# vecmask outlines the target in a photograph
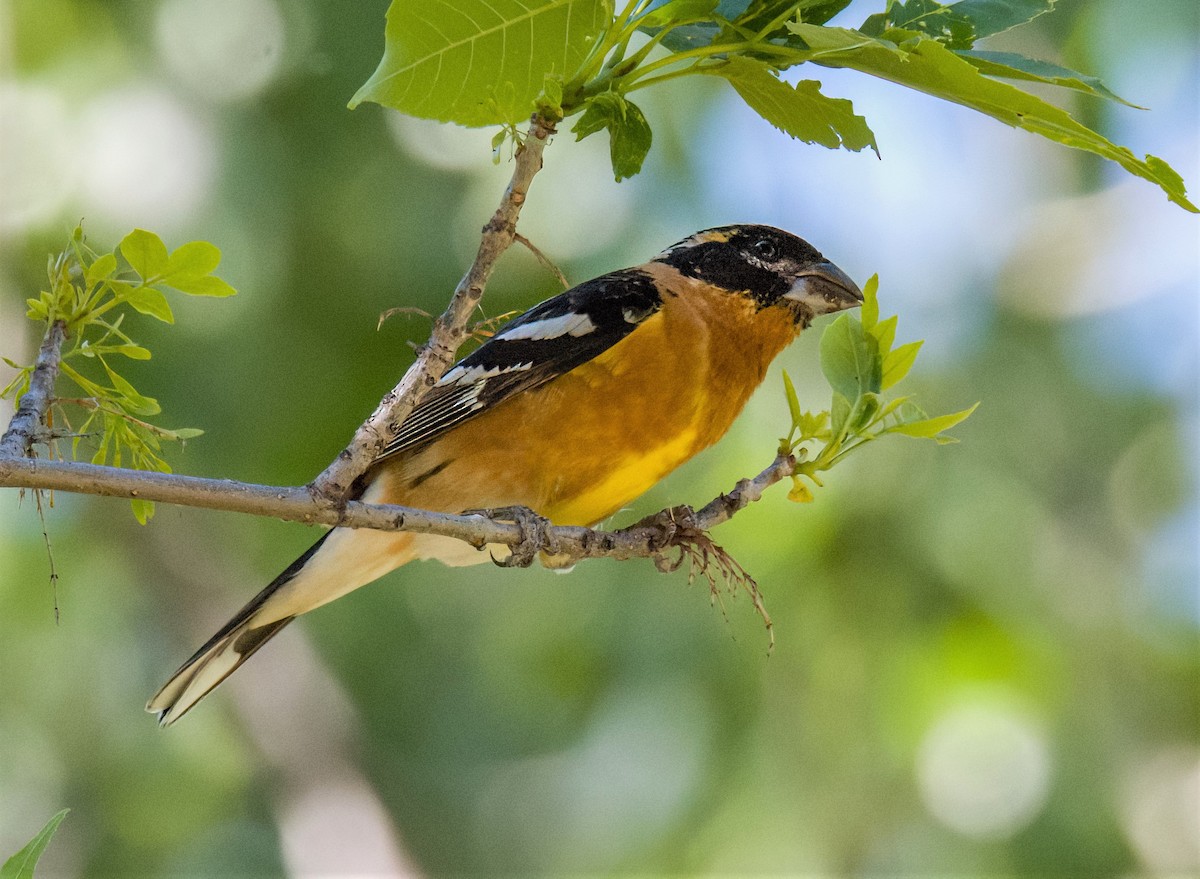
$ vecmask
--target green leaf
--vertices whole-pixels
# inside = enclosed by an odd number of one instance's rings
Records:
[[[1117,146],[1072,118],[1069,114],[1016,87],[984,76],[979,70],[935,40],[923,38],[911,31],[895,30],[885,32],[885,39],[872,39],[859,32],[846,29],[793,24],[788,27],[811,47],[811,60],[825,66],[851,68],[975,109],[1014,127],[1022,128],[1067,146],[1088,151],[1117,162],[1129,172],[1158,185],[1171,201],[1191,212],[1199,211],[1187,198],[1181,176],[1159,158],[1149,155],[1140,161],[1129,149]]]
[[[161,408],[155,399],[142,395],[125,379],[117,373],[101,358],[101,362],[115,390],[120,396],[122,406],[135,415],[154,415],[161,413]]]
[[[865,330],[873,333],[878,322],[879,314],[879,305],[877,296],[879,283],[878,274],[874,274],[870,277],[862,288],[863,298],[863,303],[860,310],[860,320]],[[881,346],[881,350],[887,351],[885,347]]]
[[[953,49],[970,49],[975,41],[1005,31],[1029,21],[1051,10],[1056,0],[964,0],[951,4],[945,4],[931,0],[909,0],[890,4],[886,11],[870,16],[859,30],[871,36],[881,36],[890,28],[906,29],[936,40]]]
[[[1145,109],[1120,97],[1107,88],[1098,78],[1082,74],[1049,62],[1033,59],[1014,53],[971,50],[961,50],[958,54],[987,76],[1043,83],[1071,89],[1120,103],[1136,109]]]
[[[638,174],[652,142],[652,132],[641,111],[637,106],[616,92],[604,92],[593,97],[587,102],[584,112],[572,130],[580,140],[603,129],[608,128],[610,139],[610,156],[615,178],[618,182]]]
[[[883,357],[882,370],[882,388],[887,389],[895,385],[906,376],[911,369],[923,343],[923,339],[902,345],[895,349],[887,352]]]
[[[793,427],[797,427],[802,423],[803,416],[797,394],[793,383],[786,370],[782,372],[786,399],[789,409]]]
[[[85,282],[89,288],[100,282],[109,278],[117,270],[117,259],[115,253],[105,253],[96,259],[85,271]]]
[[[820,81],[800,80],[794,88],[777,77],[772,67],[764,62],[733,55],[725,65],[711,68],[712,72],[725,78],[752,109],[775,127],[794,138],[834,149],[841,147],[855,152],[869,146],[878,156],[878,149],[874,136],[863,117],[855,114],[850,100],[830,98],[820,93]]]
[[[803,0],[795,5],[800,15],[800,20],[809,24],[822,25],[849,5],[852,0]]]
[[[64,809],[53,816],[24,848],[8,859],[0,869],[0,879],[33,879],[35,866],[60,825],[70,810]]]
[[[853,414],[854,418],[849,427],[850,433],[860,433],[868,427],[881,409],[880,397],[873,393],[866,393],[861,396]]]
[[[718,5],[718,0],[667,0],[669,1],[649,11],[639,19],[639,27],[653,29],[660,28],[672,23],[708,18]]]
[[[140,525],[146,525],[153,516],[155,511],[155,506],[154,502],[134,498],[130,500],[133,513]]]
[[[822,370],[831,387],[852,402],[865,393],[877,393],[881,390],[882,374],[882,364],[877,340],[870,334],[865,332],[860,321],[844,313],[827,327],[820,339],[820,360]]]
[[[214,297],[225,297],[235,295],[237,290],[220,278],[213,275],[208,275],[203,277],[182,279],[173,278],[165,283],[172,288],[188,295]]]
[[[219,248],[207,241],[192,241],[181,246],[171,253],[166,266],[162,274],[161,281],[175,287],[178,280],[198,278],[211,274],[220,263],[221,255]]]
[[[898,433],[909,436],[921,438],[936,438],[943,432],[952,428],[963,421],[975,411],[980,403],[976,403],[970,407],[955,413],[910,421],[905,421],[886,429],[883,433]]]
[[[174,439],[181,440],[185,440],[195,438],[204,434],[204,430],[193,428],[180,428],[168,433],[172,434]]]
[[[893,315],[875,324],[869,331],[877,339],[881,355],[884,356],[891,351],[895,336],[898,319],[897,315]]]
[[[594,40],[613,18],[612,0],[459,0],[453,3],[418,0],[393,0],[387,12],[384,55],[376,71],[351,99],[351,109],[367,99],[414,116],[474,126],[519,122],[531,113],[548,73],[570,77],[582,63]]]
[[[843,432],[851,411],[850,401],[842,394],[835,391],[833,395],[830,411],[830,431],[832,437],[839,437]]]
[[[122,282],[110,282],[117,299],[127,303],[139,312],[156,318],[168,324],[174,323],[173,313],[163,293],[153,287],[143,286],[136,286]]]
[[[156,278],[166,270],[168,263],[167,249],[160,238],[152,232],[140,229],[134,229],[121,241],[119,248],[122,254],[133,270],[146,281]]]

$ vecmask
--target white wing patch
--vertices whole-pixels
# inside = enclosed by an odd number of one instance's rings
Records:
[[[460,365],[455,367],[447,372],[438,383],[438,386],[448,386],[453,384],[468,385],[507,373],[527,371],[533,367],[532,361],[509,366],[498,366],[488,367],[478,366],[464,367]]]
[[[584,336],[598,329],[587,313],[571,312],[559,316],[528,322],[504,331],[495,336],[496,340],[504,341],[523,340],[548,340],[567,335],[574,337]]]

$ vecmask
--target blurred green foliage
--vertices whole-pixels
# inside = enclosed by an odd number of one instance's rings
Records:
[[[63,618],[56,626],[40,527],[29,500],[0,503],[0,853],[16,852],[62,806],[73,810],[41,860],[45,876],[299,875],[409,867],[428,873],[1131,875],[1196,872],[1192,782],[1200,764],[1200,657],[1197,652],[1194,265],[1155,295],[1074,312],[1038,309],[1067,295],[1044,277],[1082,278],[1114,219],[1090,201],[1111,183],[1089,159],[1023,152],[993,123],[1005,165],[957,163],[1035,185],[1039,197],[1083,200],[1080,248],[1057,250],[1048,269],[1017,248],[994,250],[1003,221],[994,203],[950,204],[933,166],[882,236],[831,247],[840,213],[859,223],[876,208],[821,191],[788,224],[854,272],[921,289],[953,274],[954,300],[898,309],[929,342],[910,379],[931,405],[983,399],[950,448],[892,440],[841,467],[812,505],[789,505],[779,489],[715,534],[757,578],[779,639],[771,658],[749,601],[727,603],[727,622],[702,589],[638,563],[583,563],[571,575],[413,565],[293,626],[181,726],[162,734],[139,706],[183,655],[316,537],[298,526],[165,507],[143,530],[112,500],[58,496],[49,517]],[[304,483],[328,461],[411,359],[405,341],[425,338],[420,320],[375,320],[397,304],[440,310],[503,180],[444,165],[431,129],[392,128],[378,108],[344,109],[378,61],[385,4],[243,2],[222,7],[226,19],[269,8],[283,34],[271,77],[250,93],[222,83],[225,67],[176,66],[163,34],[200,0],[158,3],[16,0],[7,6],[5,87],[54,96],[69,120],[131,85],[168,95],[213,146],[204,188],[186,212],[141,218],[87,194],[114,170],[92,154],[55,168],[72,186],[49,214],[4,229],[0,244],[0,346],[9,356],[36,344],[21,313],[43,283],[44,260],[82,215],[96,240],[116,240],[133,225],[154,228],[170,241],[208,238],[223,249],[222,275],[242,294],[222,303],[190,298],[177,304],[175,328],[135,314],[126,328],[156,354],[152,364],[129,362],[129,380],[206,434],[171,459],[177,471],[266,482]],[[620,204],[633,205],[601,244],[553,253],[573,281],[640,260],[696,229],[740,219],[786,222],[736,198],[755,170],[734,154],[710,159],[710,124],[729,128],[730,107],[683,86],[657,106],[656,149],[621,198],[586,218],[596,240]],[[1173,70],[1194,104],[1200,14],[1190,0],[1157,4],[1153,16],[1100,0],[1038,18],[1021,38],[1040,50],[1064,45],[1063,66],[1095,72],[1132,101]],[[773,374],[729,437],[619,517],[621,524],[671,503],[701,503],[767,463],[789,421]],[[529,232],[542,205],[561,227],[594,203],[586,189],[556,190],[552,175],[585,146],[559,136],[529,197]],[[532,257],[514,249],[487,293],[488,314],[529,306],[557,289]],[[1115,256],[1146,271],[1171,262],[1166,249],[1124,249],[1146,223],[1165,241],[1192,218],[1160,199],[1120,225]],[[970,229],[978,249],[966,269],[928,259],[932,241],[906,237],[927,213]],[[816,404],[817,334],[806,333],[783,359],[804,405]],[[70,126],[44,149],[98,144],[105,116]],[[1156,106],[1138,125],[1195,137],[1195,119]],[[959,115],[904,133],[918,145],[958,136]],[[1166,388],[1146,372],[1181,355],[1186,380]],[[1106,109],[1079,104],[1090,124],[1111,131]],[[1136,129],[1122,137],[1179,161],[1171,147],[1139,140]],[[126,150],[170,132],[140,129]],[[265,41],[228,57],[260,59]],[[165,198],[183,204],[185,180]],[[197,46],[208,30],[184,29]]]

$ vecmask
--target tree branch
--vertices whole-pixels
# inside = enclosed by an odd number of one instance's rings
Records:
[[[65,324],[61,321],[54,321],[50,326],[45,335],[32,371],[28,390],[22,395],[17,410],[0,442],[0,458],[23,458],[29,453],[53,400],[53,391],[61,359],[61,349],[66,337]]]
[[[452,363],[458,348],[466,338],[469,318],[480,300],[487,282],[499,258],[515,239],[517,220],[533,177],[542,168],[542,155],[548,139],[555,131],[555,123],[536,113],[531,119],[524,141],[517,150],[513,175],[496,212],[483,228],[481,242],[474,261],[457,286],[446,310],[435,322],[429,341],[419,352],[417,358],[393,390],[388,393],[368,420],[358,428],[351,442],[309,486],[314,495],[336,505],[343,504],[354,481],[366,471],[386,444],[397,435],[401,425],[427,390],[435,385]]]
[[[436,534],[461,539],[481,549],[489,543],[515,547],[530,544],[529,525],[500,520],[484,514],[452,515],[398,506],[349,501],[339,510],[313,496],[307,487],[279,487],[70,462],[0,456],[0,485],[131,498],[279,518],[288,521],[344,527]],[[761,498],[764,490],[794,473],[795,460],[782,454],[757,477],[740,481],[730,493],[720,495],[696,513],[685,507],[668,509],[624,529],[608,531],[577,526],[549,526],[537,530],[529,561],[538,551],[554,555],[555,565],[568,565],[585,558],[607,557],[617,559],[659,557],[672,548],[687,547],[698,535],[728,520],[737,512]]]

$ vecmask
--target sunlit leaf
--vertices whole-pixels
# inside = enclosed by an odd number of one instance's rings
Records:
[[[219,248],[207,241],[192,241],[181,246],[171,253],[161,279],[165,283],[175,287],[180,280],[203,277],[212,273],[220,263],[221,255]]]
[[[610,137],[610,155],[616,181],[637,175],[652,144],[652,132],[641,111],[637,106],[616,92],[604,92],[589,100],[582,115],[572,130],[579,140],[606,128]]]
[[[911,370],[920,349],[923,344],[923,340],[918,340],[900,346],[890,351],[883,357],[882,370],[882,389],[888,389],[904,378]]]
[[[861,323],[850,315],[843,314],[827,327],[821,337],[819,346],[821,368],[831,387],[852,402],[864,393],[877,393],[881,390],[882,366],[878,344],[874,337],[864,331]]]
[[[794,385],[785,369],[782,373],[786,398],[793,426],[799,427],[803,419],[802,411]]]
[[[121,242],[119,246],[121,253],[134,271],[142,278],[148,281],[160,275],[166,270],[168,263],[167,249],[161,239],[154,233],[140,229],[134,229]]]
[[[352,108],[364,101],[373,101],[414,116],[474,126],[519,122],[531,113],[548,74],[572,75],[583,60],[592,41],[613,17],[612,0],[460,0],[454,4],[422,0],[393,0],[387,12],[384,55],[377,69],[349,103]]]
[[[174,316],[164,294],[153,287],[139,286],[118,282],[111,282],[113,288],[117,298],[127,303],[140,313],[152,316],[166,323],[174,323]]]
[[[214,297],[224,297],[235,295],[237,291],[229,284],[217,276],[209,275],[203,277],[183,279],[174,278],[166,282],[171,287],[187,295]]]
[[[959,424],[973,413],[980,403],[976,403],[970,407],[955,413],[940,416],[936,416],[914,421],[906,421],[888,428],[883,432],[888,433],[896,433],[921,438],[933,438]]]
[[[830,98],[820,93],[820,82],[802,79],[793,87],[779,79],[768,64],[753,59],[733,56],[722,66],[711,68],[712,72],[725,78],[751,108],[772,125],[796,139],[830,148],[844,148],[855,152],[869,147],[878,154],[874,136],[863,117],[856,115],[850,100]]]
[[[114,253],[109,252],[99,256],[85,271],[85,281],[89,288],[102,281],[107,279],[117,270],[117,259]]]

